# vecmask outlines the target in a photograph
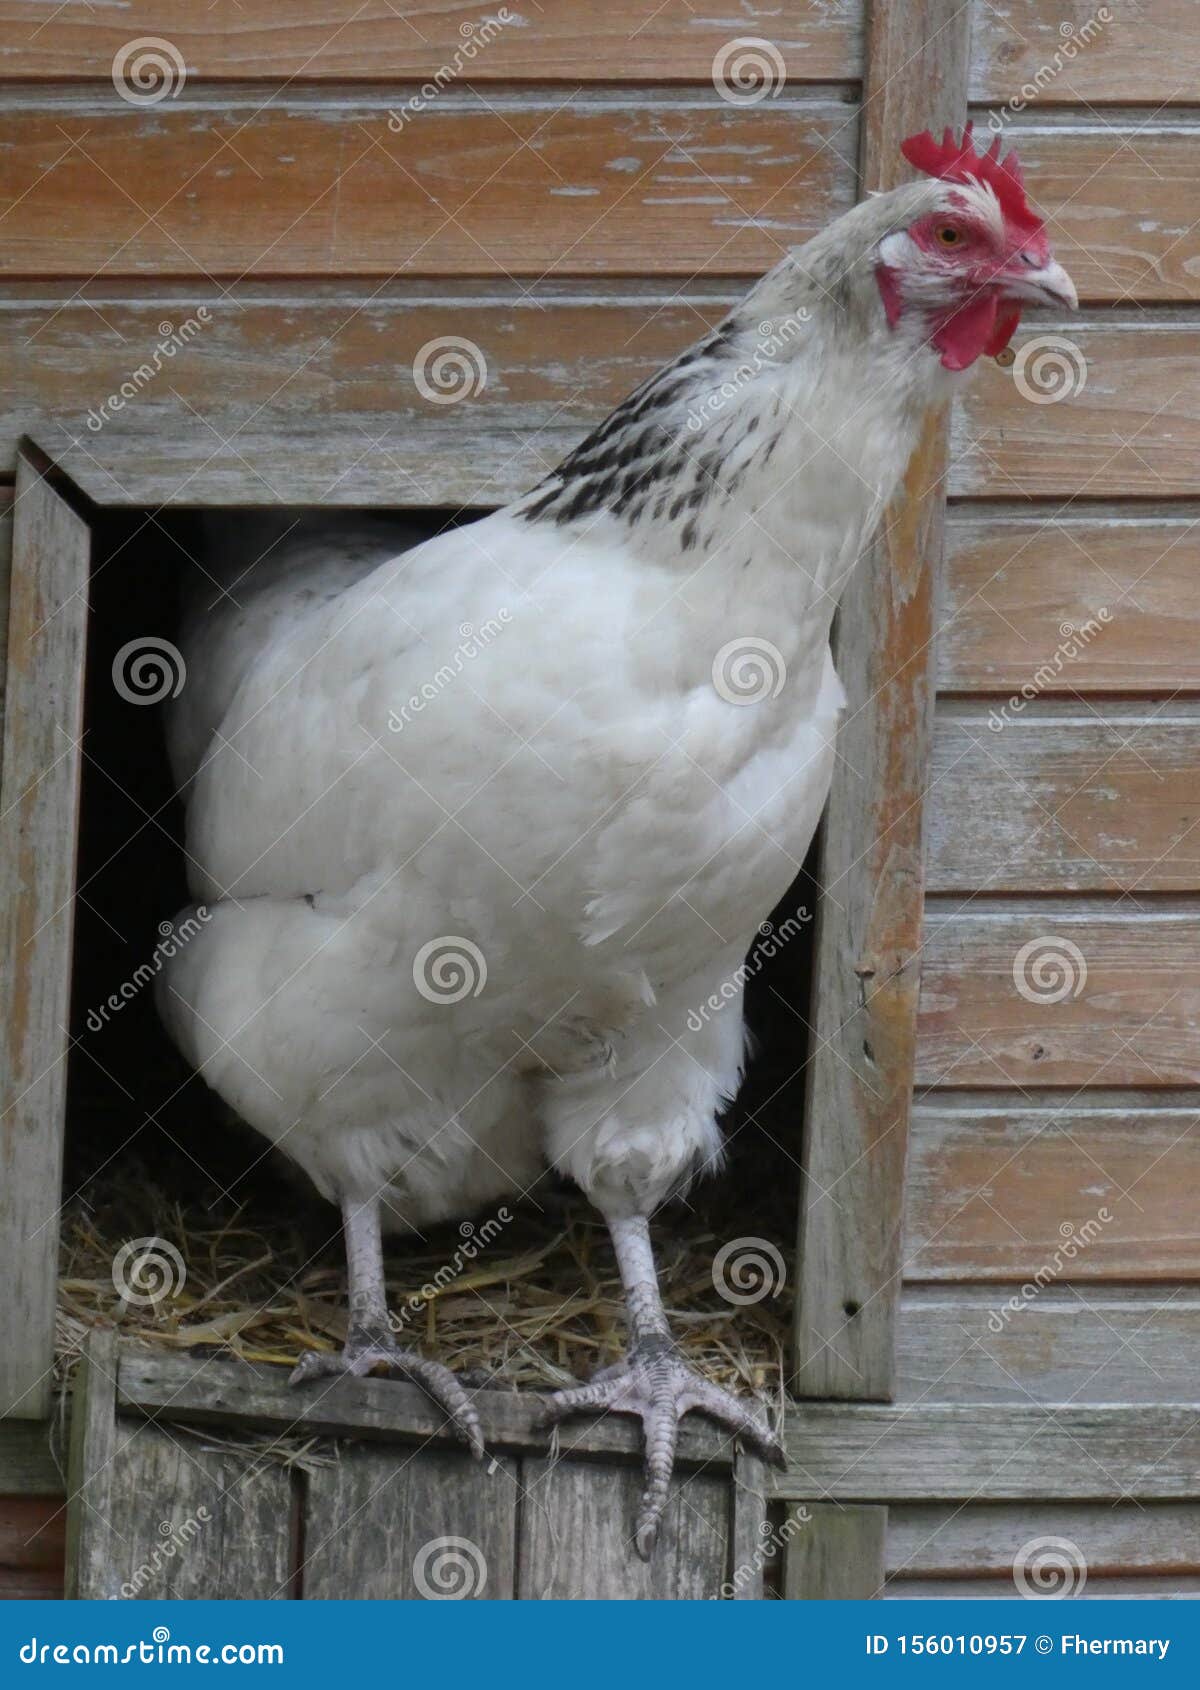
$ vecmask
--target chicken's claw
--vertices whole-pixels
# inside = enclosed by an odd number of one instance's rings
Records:
[[[468,1395],[450,1369],[441,1364],[398,1346],[389,1338],[355,1333],[352,1329],[342,1352],[305,1352],[289,1377],[289,1385],[301,1385],[323,1377],[364,1376],[378,1366],[385,1366],[390,1373],[418,1384],[445,1413],[476,1459],[483,1458],[484,1446],[479,1416]]]
[[[635,1537],[636,1550],[643,1560],[649,1560],[657,1540],[659,1525],[668,1500],[680,1420],[690,1411],[702,1412],[736,1435],[753,1444],[769,1461],[783,1462],[783,1447],[765,1419],[750,1404],[706,1380],[680,1359],[668,1342],[652,1341],[633,1347],[622,1362],[597,1374],[588,1385],[557,1392],[545,1401],[539,1423],[548,1427],[577,1412],[589,1410],[638,1414],[642,1420],[645,1440],[645,1487],[640,1501]]]

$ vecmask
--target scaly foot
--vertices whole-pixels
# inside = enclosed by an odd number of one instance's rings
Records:
[[[555,1393],[546,1403],[540,1420],[549,1426],[578,1411],[588,1409],[638,1414],[642,1419],[645,1439],[645,1487],[640,1501],[635,1541],[639,1556],[648,1561],[653,1550],[668,1497],[680,1421],[687,1412],[700,1411],[756,1446],[765,1457],[781,1465],[784,1456],[781,1444],[761,1414],[725,1390],[705,1380],[678,1357],[668,1339],[651,1338],[632,1347],[624,1361],[597,1374],[588,1385]]]
[[[460,1383],[447,1367],[396,1345],[390,1334],[351,1327],[343,1351],[330,1353],[311,1351],[302,1356],[289,1378],[291,1385],[304,1384],[319,1378],[343,1375],[363,1376],[379,1365],[386,1366],[390,1373],[418,1384],[445,1413],[477,1460],[484,1454],[482,1431],[478,1414]]]

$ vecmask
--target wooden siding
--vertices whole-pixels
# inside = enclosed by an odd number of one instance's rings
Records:
[[[208,90],[144,110],[107,96],[54,90],[0,100],[0,141],[8,199],[0,274],[11,276],[481,275],[742,274],[759,272],[852,203],[855,108],[835,99],[782,97],[749,109],[733,104],[708,94],[658,90],[653,94],[553,96],[446,91],[398,135],[389,126],[390,99],[357,91],[338,98],[285,91],[267,103],[250,95]]]
[[[998,695],[989,707],[1033,685],[1037,698],[1122,691],[1173,697],[1200,690],[1200,509],[1193,504],[1095,507],[1072,499],[1070,506],[1032,515],[1011,510],[978,515],[973,505],[954,507],[948,525],[937,632],[939,686],[946,692]]]
[[[380,0],[291,0],[283,17],[272,0],[217,0],[199,11],[191,0],[128,0],[117,15],[84,7],[64,7],[49,14],[36,0],[6,0],[0,9],[5,45],[0,52],[0,77],[107,81],[113,57],[131,38],[165,36],[177,47],[190,79],[283,82],[330,80],[421,82],[446,66],[474,82],[710,82],[713,58],[734,36],[767,37],[775,48],[789,83],[857,79],[861,66],[861,7],[856,0],[789,0],[786,16],[772,0],[742,0],[734,16],[727,7],[677,0],[560,0],[535,11],[430,0],[400,6]],[[464,43],[474,29],[507,11],[520,21],[482,37],[475,53],[464,56]]]

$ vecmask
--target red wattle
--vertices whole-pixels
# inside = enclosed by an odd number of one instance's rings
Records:
[[[986,355],[993,357],[1007,348],[1020,323],[1022,307],[1018,301],[1002,301],[998,308],[994,330],[984,349]]]
[[[947,370],[958,371],[966,369],[979,357],[990,350],[997,331],[997,302],[994,296],[981,293],[961,307],[938,321],[929,339],[941,354],[941,363]]]

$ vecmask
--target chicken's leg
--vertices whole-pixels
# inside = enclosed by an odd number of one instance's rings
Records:
[[[762,1415],[730,1393],[703,1379],[676,1354],[660,1294],[646,1218],[606,1218],[624,1287],[632,1341],[624,1361],[597,1374],[588,1385],[554,1394],[545,1405],[544,1420],[549,1425],[581,1409],[611,1410],[641,1415],[645,1437],[645,1488],[640,1502],[635,1541],[638,1553],[647,1560],[653,1550],[668,1497],[680,1421],[685,1413],[698,1409],[755,1444],[769,1459],[782,1460],[782,1447]]]
[[[484,1451],[479,1417],[465,1391],[448,1368],[397,1345],[389,1323],[386,1300],[379,1200],[364,1201],[344,1200],[342,1210],[349,1279],[349,1320],[345,1346],[340,1353],[306,1352],[289,1379],[296,1385],[321,1377],[341,1374],[364,1375],[377,1365],[386,1365],[391,1372],[419,1384],[447,1415],[478,1459]]]

